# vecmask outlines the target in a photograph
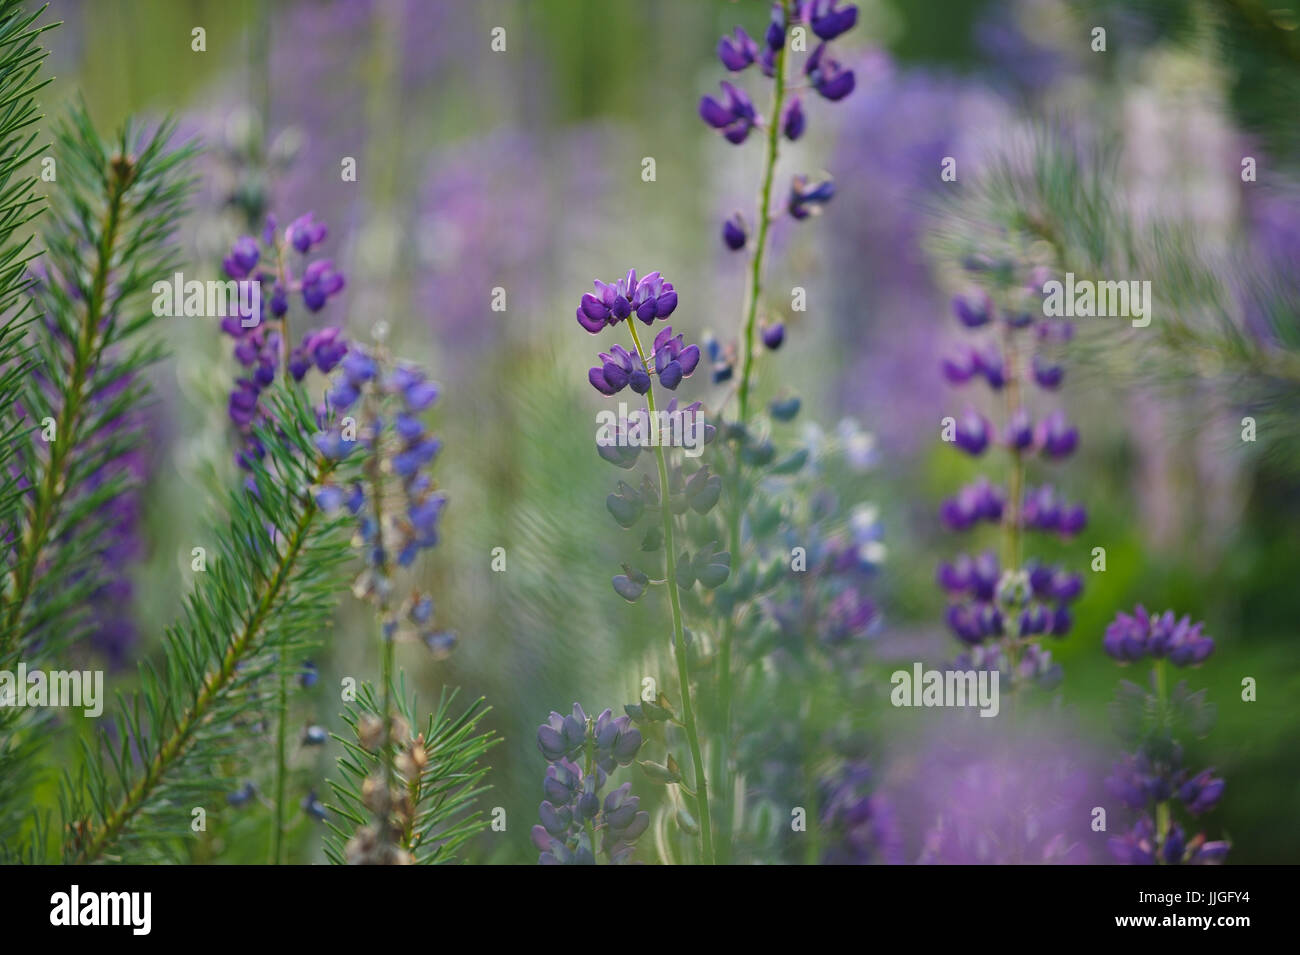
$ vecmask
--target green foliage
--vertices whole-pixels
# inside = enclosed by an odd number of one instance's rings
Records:
[[[120,716],[98,745],[86,745],[82,769],[66,774],[63,790],[64,815],[71,833],[63,854],[68,861],[87,862],[111,856],[136,860],[175,853],[178,839],[188,834],[193,808],[208,808],[244,774],[250,755],[243,724],[256,715],[257,685],[275,671],[278,658],[297,652],[326,625],[347,577],[346,514],[327,516],[317,508],[312,489],[332,474],[343,480],[353,468],[321,458],[311,441],[319,426],[299,390],[278,385],[263,397],[271,421],[256,430],[268,453],[253,466],[254,492],[239,486],[229,494],[227,525],[216,534],[205,572],[200,574],[180,620],[164,636],[165,660],[159,665],[143,664],[141,691],[120,703]]]
[[[141,334],[156,320],[145,294],[153,282],[174,268],[173,233],[191,184],[184,171],[193,149],[168,147],[174,128],[166,123],[147,137],[128,124],[111,143],[99,138],[83,108],[75,108],[56,129],[53,151],[59,176],[43,234],[47,278],[36,285],[35,296],[44,313],[44,327],[31,338],[31,372],[23,377],[18,394],[27,425],[11,444],[33,489],[21,503],[14,565],[6,584],[0,655],[24,649],[38,638],[46,652],[83,634],[86,623],[82,611],[88,597],[101,585],[102,543],[111,539],[110,516],[102,507],[126,490],[130,477],[123,471],[109,478],[110,465],[145,439],[140,429],[120,426],[128,413],[148,401],[148,386],[141,372],[162,355],[156,338]],[[53,439],[46,442],[38,430],[46,419],[54,423]]]
[[[399,860],[419,864],[452,863],[460,846],[487,827],[481,812],[472,808],[474,801],[489,788],[482,783],[488,768],[479,761],[499,740],[493,733],[481,731],[478,724],[488,711],[480,698],[456,716],[451,712],[456,692],[443,690],[436,708],[421,725],[414,695],[408,695],[403,677],[389,695],[394,698],[396,715],[388,734],[383,731],[385,706],[368,683],[359,689],[357,702],[348,706],[344,718],[356,738],[335,737],[346,749],[338,764],[343,779],[329,782],[336,798],[328,825],[333,834],[326,839],[326,856],[336,864],[382,860],[386,847],[379,834],[382,827],[389,826]],[[393,765],[396,784],[406,797],[386,813],[376,801],[385,788],[375,782],[383,777],[385,765]]]
[[[0,329],[0,543],[0,554],[4,559],[4,572],[0,574],[0,668],[8,668],[16,659],[8,609],[17,601],[8,570],[12,550],[8,542],[21,540],[25,482],[30,480],[21,452],[32,424],[30,418],[20,417],[18,401],[23,384],[32,374],[33,357],[28,333],[35,318],[28,292],[27,267],[33,256],[28,224],[43,210],[35,193],[36,178],[26,168],[39,151],[35,126],[41,120],[35,95],[48,81],[40,76],[46,52],[36,41],[47,27],[35,24],[42,11],[27,14],[19,0],[0,0],[0,315],[4,316]],[[25,820],[23,796],[36,784],[36,755],[48,717],[44,712],[0,707],[0,857],[8,857]]]

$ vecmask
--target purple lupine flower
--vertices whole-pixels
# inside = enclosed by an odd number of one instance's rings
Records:
[[[1070,505],[1058,498],[1055,490],[1050,484],[1027,490],[1021,509],[1021,517],[1025,528],[1057,533],[1064,537],[1074,536],[1085,528],[1087,523],[1087,511],[1082,505]]]
[[[667,319],[677,307],[678,297],[671,283],[664,280],[659,272],[653,272],[643,278],[638,282],[634,282],[636,270],[631,270],[628,279],[629,285],[636,284],[631,299],[631,305],[637,317],[646,325],[650,325],[657,319]]]
[[[783,323],[774,323],[772,324],[763,326],[760,331],[760,336],[764,344],[768,349],[773,350],[780,348],[785,338],[785,327]]]
[[[315,436],[316,444],[326,456],[346,455],[360,445],[379,462],[376,470],[391,484],[376,490],[358,484],[345,488],[330,483],[315,489],[315,501],[330,514],[344,508],[358,520],[358,539],[365,562],[353,592],[377,604],[386,638],[408,631],[441,658],[456,644],[456,634],[434,627],[432,601],[417,593],[401,607],[390,606],[393,568],[412,566],[421,553],[437,546],[447,496],[438,490],[429,472],[440,451],[442,443],[428,431],[419,416],[436,401],[440,389],[418,368],[352,347],[339,363],[326,401],[335,412],[356,408],[355,434],[345,436],[340,424],[330,424]],[[373,497],[382,494],[382,507]]]
[[[966,383],[980,370],[980,357],[976,349],[968,345],[963,344],[958,346],[957,350],[941,359],[941,370],[944,377],[950,384],[958,385]]]
[[[577,320],[582,327],[592,334],[598,334],[607,326],[615,325],[634,313],[648,326],[658,318],[667,318],[677,307],[677,294],[670,282],[665,281],[658,272],[651,273],[638,281],[634,268],[625,277],[614,283],[594,282],[595,292],[583,294],[577,313]]]
[[[771,10],[771,16],[764,37],[766,53],[770,55],[781,48],[785,43],[787,25],[784,10],[779,0],[774,0]],[[768,65],[770,70],[770,60]]]
[[[1128,865],[1154,865],[1156,861],[1154,826],[1149,816],[1142,816],[1131,830],[1120,836],[1111,837],[1108,841],[1109,850],[1116,861]]]
[[[1159,616],[1149,614],[1142,605],[1138,605],[1132,616],[1121,611],[1107,628],[1103,641],[1103,649],[1112,657],[1122,663],[1136,662],[1146,656],[1158,659],[1166,656],[1175,666],[1200,665],[1214,650],[1214,640],[1202,634],[1203,623],[1192,624],[1189,615],[1177,620],[1172,609]]]
[[[1005,493],[991,484],[986,478],[981,477],[975,482],[963,488],[956,497],[944,501],[940,509],[940,516],[949,529],[958,531],[969,529],[982,520],[994,523],[1001,522],[1005,505]]]
[[[834,183],[828,179],[813,184],[806,175],[798,174],[793,177],[787,205],[787,209],[790,215],[797,220],[802,220],[817,212],[834,197]]]
[[[230,254],[223,260],[223,269],[230,278],[240,280],[247,278],[257,265],[260,257],[260,253],[256,240],[251,236],[243,236],[236,240],[232,247]]]
[[[1048,362],[1040,356],[1035,353],[1032,363],[1035,382],[1042,388],[1048,390],[1053,390],[1059,387],[1064,377],[1064,371],[1061,365]]]
[[[1229,850],[1229,844],[1225,841],[1208,842],[1203,833],[1187,840],[1180,825],[1172,821],[1165,833],[1158,834],[1149,815],[1143,814],[1129,831],[1108,841],[1108,847],[1115,861],[1129,865],[1150,865],[1156,863],[1158,857],[1165,864],[1215,865],[1223,863]]]
[[[720,60],[729,71],[740,72],[756,61],[759,51],[757,42],[747,34],[742,27],[736,26],[731,36],[724,36],[720,39],[717,51]]]
[[[956,421],[953,444],[972,456],[980,456],[987,447],[990,439],[990,426],[987,418],[970,408]]]
[[[722,232],[723,242],[731,251],[738,251],[744,248],[747,242],[747,231],[744,219],[738,211],[724,221]]]
[[[1029,449],[1033,445],[1034,433],[1032,422],[1028,413],[1023,407],[1013,412],[1006,428],[1005,442],[1008,448],[1018,451]]]
[[[1069,425],[1063,412],[1058,410],[1053,412],[1040,422],[1036,438],[1036,442],[1043,455],[1052,459],[1068,457],[1077,448],[1079,437],[1077,429]]]
[[[1198,815],[1212,810],[1221,798],[1225,788],[1225,780],[1212,777],[1213,769],[1206,769],[1182,784],[1178,791],[1178,797],[1192,814]]]
[[[682,334],[673,338],[671,326],[667,326],[657,334],[653,347],[655,368],[661,385],[670,390],[675,390],[682,380],[692,375],[702,355],[697,344],[685,345]]]
[[[782,117],[782,132],[789,141],[797,141],[803,134],[806,128],[806,119],[800,99],[796,96],[792,98],[785,108]]]
[[[319,311],[331,297],[342,291],[345,285],[344,276],[334,268],[330,260],[318,260],[311,263],[303,273],[302,282],[302,292],[304,305],[311,311]]]
[[[700,100],[699,113],[702,119],[711,126],[723,132],[724,138],[734,144],[742,144],[759,120],[758,115],[748,95],[727,81],[722,81],[720,85],[725,96],[725,104],[707,95]]]
[[[857,7],[851,4],[843,8],[838,8],[839,0],[811,0],[806,5],[805,15],[815,34],[823,41],[831,41],[856,26],[858,12]]]
[[[600,393],[610,397],[616,394],[624,387],[630,385],[636,394],[645,394],[649,389],[651,381],[638,356],[615,343],[609,353],[601,353],[602,366],[590,368],[589,381]]]
[[[264,418],[259,393],[272,383],[281,365],[281,352],[286,346],[279,328],[268,328],[258,315],[255,323],[247,324],[242,320],[251,316],[224,316],[220,329],[235,339],[233,355],[248,374],[237,381],[229,399],[229,414],[243,441],[235,457],[244,470],[266,452],[252,435],[253,425]],[[269,299],[269,311],[276,320],[287,315],[290,291],[301,291],[305,307],[316,312],[344,287],[344,279],[327,260],[310,261],[299,280],[256,268],[261,260],[275,261],[280,258],[276,245],[276,220],[268,215],[261,240],[269,247],[265,256],[252,235],[238,237],[222,266],[231,278],[258,281],[261,293],[259,300]],[[338,327],[331,327],[309,332],[284,358],[290,376],[300,382],[312,366],[327,374],[338,364],[349,348]],[[285,233],[284,241],[305,254],[325,239],[328,229],[310,214],[297,218]],[[325,441],[321,452],[339,456],[346,450],[332,441]]]
[[[568,716],[553,712],[537,733],[538,746],[548,764],[543,784],[544,799],[539,808],[539,823],[531,831],[531,840],[539,852],[539,864],[595,864],[598,851],[605,853],[614,865],[630,861],[634,843],[649,828],[650,814],[640,808],[639,798],[631,792],[631,783],[625,783],[600,796],[610,774],[634,761],[643,740],[640,733],[627,715],[616,717],[606,708],[595,720],[590,720],[577,702]],[[591,842],[591,833],[600,834],[599,847]]]
[[[612,396],[627,386],[642,396],[651,388],[651,374],[657,375],[663,387],[672,390],[695,371],[701,356],[699,345],[686,345],[682,335],[674,337],[669,325],[657,334],[647,359],[653,366],[653,372],[645,366],[639,355],[617,344],[599,355],[601,364],[588,370],[588,382],[603,395]],[[634,269],[616,283],[594,282],[596,292],[584,294],[577,310],[577,319],[584,329],[594,334],[633,315],[647,325],[671,315],[677,306],[678,296],[671,283],[664,280],[659,272],[652,272],[639,280]]]
[[[974,294],[955,297],[952,301],[952,306],[954,314],[965,327],[970,329],[981,327],[990,321],[992,313],[992,302],[986,293],[980,292]]]
[[[324,242],[328,235],[327,225],[314,219],[314,214],[309,212],[290,223],[285,232],[285,241],[301,254],[307,254],[316,246]]]
[[[838,101],[848,96],[854,90],[855,80],[853,71],[845,68],[827,52],[827,44],[823,41],[815,50],[805,64],[805,73],[810,83],[823,98],[832,101]]]
[[[1201,663],[1213,650],[1213,641],[1201,634],[1201,623],[1193,625],[1187,616],[1177,620],[1172,611],[1150,616],[1140,604],[1132,616],[1121,612],[1107,629],[1103,643],[1106,652],[1124,664],[1149,656],[1155,661],[1148,692],[1131,683],[1123,683],[1115,709],[1126,737],[1138,739],[1136,751],[1121,758],[1106,781],[1108,791],[1129,808],[1141,812],[1131,831],[1109,841],[1114,859],[1127,864],[1146,864],[1155,856],[1166,864],[1216,864],[1223,861],[1229,849],[1227,842],[1207,842],[1204,832],[1188,838],[1182,825],[1172,815],[1176,800],[1191,817],[1211,811],[1223,795],[1225,783],[1208,768],[1194,775],[1182,767],[1183,748],[1173,734],[1180,722],[1205,726],[1203,693],[1191,693],[1181,681],[1168,700],[1160,674],[1165,656],[1176,666]]]

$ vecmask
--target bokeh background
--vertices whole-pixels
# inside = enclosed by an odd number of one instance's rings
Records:
[[[472,845],[472,861],[527,862],[543,768],[533,736],[548,712],[581,701],[590,713],[637,699],[647,657],[663,642],[662,613],[621,602],[608,585],[623,548],[604,511],[611,478],[592,450],[591,340],[574,327],[573,308],[593,278],[660,268],[682,294],[675,324],[728,337],[740,319],[743,262],[718,239],[723,216],[754,203],[758,152],[731,149],[697,119],[698,96],[717,89],[716,38],[739,22],[757,36],[768,13],[760,0],[53,0],[48,113],[81,96],[100,126],[171,114],[206,146],[191,218],[182,226],[188,269],[213,276],[231,239],[274,211],[282,223],[308,209],[331,226],[327,250],[349,279],[346,293],[320,316],[363,339],[382,321],[401,352],[425,363],[445,387],[436,422],[445,447],[437,471],[452,501],[427,584],[462,643],[446,662],[405,647],[399,660],[423,695],[447,684],[487,698],[502,744],[493,751],[489,804],[506,807],[511,826]],[[762,393],[795,392],[827,432],[849,416],[876,436],[876,467],[845,490],[880,509],[888,551],[875,594],[884,612],[881,658],[942,660],[951,651],[933,566],[956,549],[939,527],[937,504],[974,470],[938,442],[939,419],[955,407],[937,364],[950,332],[951,270],[936,261],[929,238],[956,194],[1028,122],[1052,123],[1111,141],[1133,213],[1174,216],[1291,274],[1300,263],[1293,32],[1252,27],[1253,3],[863,0],[860,27],[842,41],[859,88],[840,108],[818,111],[810,135],[789,151],[778,174],[831,169],[839,192],[819,221],[777,225],[770,285],[807,288],[809,311],[790,316],[788,344],[762,367]],[[1218,724],[1193,753],[1229,782],[1212,824],[1231,838],[1235,863],[1300,860],[1300,739],[1298,457],[1267,443],[1242,445],[1232,382],[1190,376],[1157,386],[1100,351],[1069,377],[1064,398],[1086,439],[1059,487],[1091,510],[1089,531],[1047,555],[1085,571],[1092,546],[1107,548],[1107,572],[1089,575],[1072,636],[1052,649],[1066,672],[1058,703],[1084,746],[1104,762],[1120,752],[1106,712],[1119,672],[1099,642],[1114,612],[1140,602],[1203,618],[1219,645],[1211,664],[1189,675],[1218,706]],[[173,319],[169,331],[174,358],[161,367],[133,590],[112,649],[123,687],[181,604],[183,567],[201,531],[208,488],[236,480],[224,407],[233,372],[228,339],[198,320]],[[326,688],[348,673],[373,677],[376,655],[364,612],[346,604],[320,663]],[[895,763],[906,764],[910,740],[876,699],[862,699]],[[303,719],[340,725],[323,690]],[[330,752],[298,755],[305,779],[329,769]],[[307,820],[297,830],[303,859],[319,858]],[[1240,181],[1241,156],[1258,157],[1259,183]],[[1089,29],[1107,26],[1108,52],[1090,50]],[[940,161],[957,157],[959,182],[940,182]],[[1259,680],[1258,702],[1239,702],[1244,676]],[[930,753],[933,786],[942,786],[945,761]],[[492,548],[506,548],[507,571],[491,571]],[[344,156],[357,160],[357,182],[341,181]],[[206,53],[191,50],[191,29],[206,29]],[[656,181],[642,181],[642,158],[656,159]],[[506,29],[506,51],[489,48],[495,27]],[[491,310],[494,288],[506,290],[506,311]]]

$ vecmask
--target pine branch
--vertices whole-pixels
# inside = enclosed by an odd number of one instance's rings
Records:
[[[175,128],[168,123],[146,137],[128,123],[111,144],[98,137],[83,107],[76,107],[56,130],[53,150],[59,183],[44,232],[46,280],[36,285],[35,298],[46,314],[38,334],[29,336],[31,367],[21,383],[18,399],[25,416],[12,448],[30,488],[15,501],[19,514],[7,525],[14,547],[0,608],[0,660],[39,641],[46,652],[85,633],[85,600],[103,583],[102,551],[112,537],[106,505],[130,487],[129,475],[113,465],[144,440],[140,428],[125,426],[130,412],[148,401],[142,371],[162,355],[156,339],[141,335],[155,319],[145,292],[174,268],[173,233],[192,183],[183,171],[194,150],[168,147]],[[43,422],[53,422],[52,440],[45,440]]]
[[[0,330],[0,554],[7,554],[12,540],[16,539],[23,473],[18,462],[19,437],[31,427],[20,419],[16,406],[21,384],[29,373],[32,362],[28,332],[34,319],[27,292],[31,283],[26,274],[31,258],[31,238],[19,231],[43,210],[35,192],[36,177],[22,171],[34,154],[35,133],[29,130],[41,119],[35,95],[48,81],[38,79],[47,52],[35,43],[46,27],[32,26],[42,11],[29,15],[23,11],[20,0],[0,0],[0,233],[0,315],[7,316]],[[5,632],[0,630],[0,647]],[[0,602],[5,592],[0,586]]]
[[[160,850],[189,832],[190,811],[232,787],[230,772],[248,762],[238,723],[260,700],[252,688],[275,669],[280,656],[297,652],[311,635],[326,626],[346,577],[345,517],[322,514],[313,497],[317,485],[350,466],[323,458],[311,440],[318,430],[317,419],[297,390],[277,386],[266,398],[272,424],[256,429],[268,453],[251,468],[256,491],[235,488],[228,501],[229,523],[219,536],[215,554],[187,602],[182,619],[165,634],[165,660],[160,667],[142,666],[142,688],[131,700],[121,700],[121,715],[102,747],[86,746],[82,777],[66,776],[63,809],[73,834],[64,852],[69,861],[90,862],[125,852]],[[218,771],[218,763],[227,760],[226,772]]]
[[[337,760],[343,779],[329,782],[337,802],[327,807],[331,813],[325,853],[334,864],[400,862],[443,864],[453,862],[460,846],[486,828],[487,822],[472,805],[489,787],[481,783],[488,769],[479,760],[500,739],[477,726],[488,711],[480,698],[455,717],[450,711],[457,692],[444,690],[436,708],[417,733],[415,728],[420,725],[415,698],[407,694],[404,678],[384,696],[395,700],[401,717],[388,744],[385,740],[384,703],[368,683],[360,688],[357,702],[348,706],[344,718],[356,738],[335,737],[347,751]],[[379,784],[390,760],[406,797],[396,806],[377,805],[387,788]],[[398,835],[395,859],[384,855],[394,847],[384,846],[373,817],[385,814]]]
[[[13,542],[19,538],[19,516],[28,479],[19,450],[31,426],[22,417],[18,403],[21,388],[31,372],[33,359],[29,334],[35,320],[29,295],[28,265],[34,256],[26,227],[44,209],[35,192],[36,178],[24,169],[37,153],[35,125],[42,119],[35,96],[50,80],[41,78],[46,52],[37,42],[40,34],[51,27],[35,25],[45,7],[28,14],[19,0],[0,0],[0,317],[0,450],[0,561],[8,567]],[[47,711],[0,707],[0,858],[25,861],[21,836],[28,817],[29,797],[41,775],[35,757],[50,718]],[[0,623],[4,618],[7,594],[0,580]],[[9,668],[13,658],[0,651],[0,668]],[[7,627],[0,629],[0,649],[6,642]],[[32,834],[33,842],[43,834],[38,830]]]

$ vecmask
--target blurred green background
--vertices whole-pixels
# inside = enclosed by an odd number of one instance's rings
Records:
[[[453,500],[428,583],[462,644],[443,664],[410,647],[399,658],[426,695],[445,683],[487,698],[504,743],[494,753],[490,804],[506,807],[511,826],[474,844],[473,861],[533,862],[529,841],[544,767],[532,738],[549,711],[581,701],[590,713],[635,700],[646,669],[661,665],[662,615],[646,604],[628,607],[609,588],[609,574],[626,552],[602,504],[613,479],[596,461],[588,428],[598,404],[584,377],[596,349],[573,326],[573,307],[592,279],[660,268],[681,291],[680,328],[732,335],[740,315],[741,265],[717,239],[722,216],[754,201],[756,154],[730,148],[697,120],[695,103],[724,76],[713,55],[718,36],[739,22],[758,35],[767,4],[718,0],[523,0],[259,3],[247,0],[54,0],[49,113],[80,94],[102,127],[134,114],[175,114],[207,147],[193,217],[182,229],[192,267],[214,271],[233,236],[252,227],[245,210],[262,203],[283,221],[311,209],[332,228],[328,250],[349,278],[347,298],[321,315],[363,339],[377,320],[388,323],[401,352],[424,361],[447,388],[436,420],[445,448],[437,472]],[[1138,151],[1165,148],[1179,171],[1216,135],[1257,145],[1276,184],[1293,165],[1294,103],[1270,94],[1293,88],[1296,66],[1272,32],[1235,19],[1233,4],[867,0],[859,29],[848,39],[860,87],[842,109],[820,108],[781,171],[831,169],[841,188],[825,217],[807,226],[780,225],[770,272],[772,287],[806,286],[811,308],[791,321],[790,345],[763,371],[762,393],[796,390],[825,429],[849,414],[880,435],[880,470],[848,491],[881,507],[890,554],[878,592],[890,633],[914,635],[937,659],[950,652],[933,566],[958,548],[938,530],[937,503],[978,471],[937,442],[938,420],[955,407],[936,374],[950,286],[920,250],[939,196],[937,159],[952,153],[973,176],[1000,123],[1061,117],[1112,133]],[[1208,824],[1233,839],[1232,862],[1291,862],[1300,857],[1300,716],[1297,653],[1300,493],[1287,459],[1241,450],[1229,399],[1189,385],[1182,393],[1113,384],[1104,365],[1072,372],[1063,399],[1086,437],[1059,486],[1091,509],[1088,533],[1039,552],[1084,571],[1092,546],[1107,548],[1107,572],[1089,575],[1072,637],[1051,648],[1067,673],[1060,700],[1104,754],[1119,755],[1105,708],[1121,672],[1099,649],[1106,622],[1138,602],[1202,617],[1219,644],[1211,663],[1187,676],[1218,705],[1218,725],[1191,753],[1228,780],[1227,796]],[[150,554],[136,576],[141,655],[150,653],[181,600],[181,561],[200,532],[207,486],[236,480],[223,408],[234,370],[217,329],[178,324],[169,331],[175,358],[160,371],[156,464],[147,513]],[[376,655],[362,609],[347,604],[322,664],[322,689],[344,674],[374,675]],[[1187,137],[1141,138],[1141,99],[1197,90],[1198,111],[1170,119]],[[262,841],[233,821],[218,826],[210,850],[231,861],[260,858]],[[1234,237],[1251,227],[1252,202],[1235,183],[1211,225]],[[305,702],[304,718],[340,725],[325,689]],[[1112,55],[1091,56],[1087,30],[1108,24]],[[329,755],[302,754],[303,780],[329,768]],[[317,859],[307,821],[299,825],[302,859]],[[1242,678],[1259,681],[1258,703],[1240,702]],[[358,182],[340,181],[342,158],[357,159]],[[492,573],[491,549],[506,547],[508,571]],[[656,159],[656,181],[642,181],[642,158]],[[507,290],[506,312],[489,308],[496,287]],[[506,51],[490,49],[494,27],[506,29]],[[206,30],[206,52],[191,50],[193,28]],[[1193,210],[1213,204],[1204,192],[1186,193]]]

